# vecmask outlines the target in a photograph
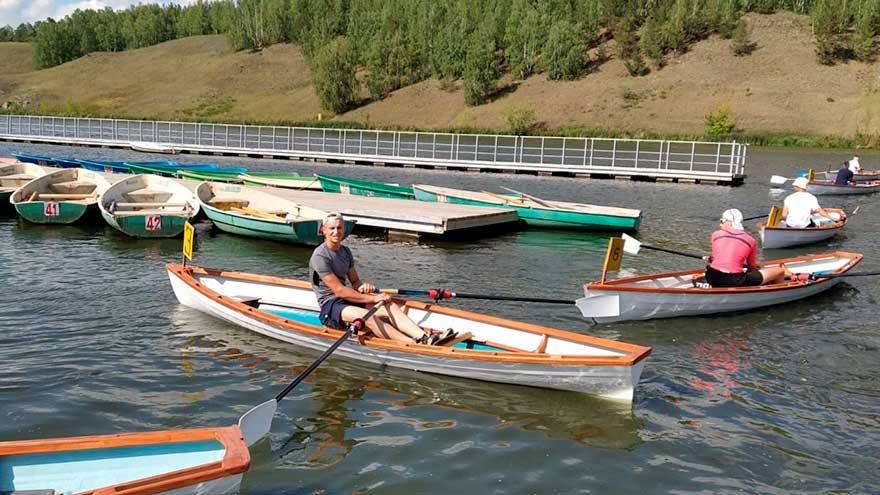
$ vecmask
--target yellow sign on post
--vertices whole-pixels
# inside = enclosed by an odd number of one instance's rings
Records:
[[[619,270],[622,262],[624,250],[624,239],[619,237],[612,238],[609,238],[608,246],[602,271],[601,280],[604,283],[607,272]]]
[[[777,206],[772,206],[768,217],[766,226],[773,228],[778,227],[781,220],[782,209]]]
[[[812,183],[814,180],[815,176],[815,172],[812,168],[808,170],[808,173],[807,177],[808,183]]]
[[[184,264],[186,263],[186,259],[192,260],[192,256],[195,233],[194,227],[187,221],[184,226],[183,246]]]

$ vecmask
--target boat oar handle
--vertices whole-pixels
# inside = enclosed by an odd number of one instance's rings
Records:
[[[356,319],[349,323],[346,330],[343,335],[326,350],[310,365],[302,372],[280,393],[275,397],[276,401],[280,401],[294,388],[298,385],[352,335],[364,328],[366,319],[367,320],[386,303],[384,301],[380,301],[373,306],[367,313],[360,318]]]
[[[472,299],[493,300],[523,302],[529,302],[551,304],[575,304],[574,300],[540,298],[499,295],[477,294],[456,292],[446,289],[439,288],[437,289],[422,290],[406,289],[378,289],[375,291],[384,293],[393,294],[415,296],[424,296],[437,301],[454,298]]]

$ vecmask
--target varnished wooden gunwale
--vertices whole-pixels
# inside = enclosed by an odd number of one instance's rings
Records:
[[[625,353],[621,356],[588,357],[577,355],[539,354],[527,351],[507,351],[503,352],[422,345],[375,338],[362,339],[365,346],[382,349],[438,357],[464,359],[479,361],[534,364],[584,366],[633,366],[651,354],[651,348],[622,342],[594,337],[523,322],[509,320],[418,301],[394,299],[405,307],[423,310],[460,317],[489,324],[509,327],[539,335],[544,335]],[[311,286],[303,281],[265,275],[181,265],[177,263],[170,263],[165,266],[182,281],[203,295],[218,303],[254,318],[284,329],[323,338],[331,342],[336,340],[344,333],[339,330],[305,324],[291,320],[260,310],[236,300],[216,293],[205,287],[194,278],[193,274],[212,276],[285,286],[311,290]]]
[[[759,293],[793,289],[804,286],[805,282],[791,282],[780,284],[740,287],[718,288],[682,288],[635,287],[627,284],[653,279],[680,277],[690,275],[703,274],[703,269],[681,271],[605,280],[605,282],[589,282],[583,286],[587,290],[637,292],[672,294],[688,294],[692,295],[705,294]],[[803,261],[819,260],[824,258],[843,257],[850,258],[850,262],[832,273],[838,274],[846,272],[858,264],[863,258],[863,254],[837,251],[818,255],[810,255],[766,261],[758,263],[758,267]],[[821,277],[808,283],[815,285],[833,280],[827,277]]]
[[[237,424],[225,427],[188,429],[59,438],[0,442],[0,456],[55,453],[82,450],[92,450],[149,445],[216,440],[224,447],[225,453],[222,460],[115,485],[77,493],[76,495],[146,495],[160,493],[242,473],[248,470],[250,463],[249,451]]]
[[[796,231],[804,231],[813,232],[818,231],[839,229],[845,226],[849,218],[844,218],[844,219],[835,221],[833,224],[828,224],[819,226],[802,228],[784,227],[765,227],[766,222],[760,222],[755,225],[758,230],[773,231],[783,231],[787,232]]]

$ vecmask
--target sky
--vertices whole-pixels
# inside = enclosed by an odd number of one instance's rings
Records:
[[[138,3],[183,4],[191,4],[196,0],[0,0],[0,26],[7,25],[15,27],[24,22],[31,23],[51,17],[58,20],[78,9],[93,9],[97,10],[109,7],[116,9],[123,9]]]

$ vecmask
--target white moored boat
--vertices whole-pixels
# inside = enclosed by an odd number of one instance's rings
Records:
[[[862,173],[854,174],[853,180],[857,182],[873,181],[880,180],[880,173],[872,172]],[[826,180],[831,181],[835,181],[837,177],[838,171],[834,170],[835,171],[828,171],[824,172]]]
[[[346,341],[334,354],[357,360],[386,366],[487,381],[581,392],[623,401],[631,401],[650,348],[526,323],[503,319],[418,301],[400,301],[411,318],[425,328],[434,329],[454,328],[460,336],[448,346],[433,346],[380,339],[368,335]],[[318,319],[318,304],[308,282],[168,263],[167,268],[173,291],[182,304],[270,337],[307,348],[324,350],[342,335],[342,331],[322,327]]]
[[[806,244],[814,243],[831,238],[839,232],[847,223],[847,218],[830,223],[814,227],[800,228],[795,228],[783,226],[771,227],[766,227],[766,222],[760,222],[756,226],[759,231],[763,248],[768,249],[783,248]]]
[[[629,277],[589,283],[584,286],[585,296],[575,302],[585,317],[597,323],[722,313],[747,310],[790,302],[820,293],[836,285],[841,279],[820,275],[840,274],[848,271],[861,261],[862,254],[843,252],[834,252],[762,262],[761,267],[779,266],[783,264],[794,273],[817,274],[817,279],[749,287],[721,288],[703,288],[695,286],[694,279],[703,276],[704,269]]]

